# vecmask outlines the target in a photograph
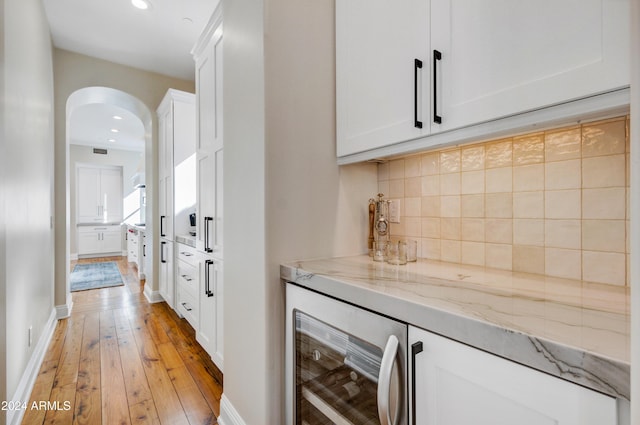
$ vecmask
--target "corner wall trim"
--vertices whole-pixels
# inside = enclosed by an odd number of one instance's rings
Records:
[[[56,319],[58,320],[66,318],[70,316],[72,310],[73,304],[73,302],[70,296],[67,304],[63,305],[55,306]]]
[[[153,291],[148,283],[149,282],[146,282],[144,288],[144,294],[147,299],[150,303],[154,303],[163,302],[164,300],[162,296],[160,295],[159,291]]]
[[[23,374],[19,382],[15,393],[11,399],[16,403],[23,403],[28,402],[41,366],[43,362],[46,352],[55,330],[57,322],[56,315],[56,309],[52,309],[51,313],[48,320],[36,345]],[[9,425],[17,425],[21,423],[26,409],[10,410],[7,411],[7,418],[6,423]]]
[[[221,399],[220,406],[220,416],[218,419],[218,425],[246,425],[246,423],[235,409],[223,392]]]

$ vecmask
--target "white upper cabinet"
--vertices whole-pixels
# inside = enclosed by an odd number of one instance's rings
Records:
[[[475,0],[460,2],[449,0],[431,0],[431,50],[441,52],[441,61],[435,61],[437,108],[442,116],[442,124],[432,126],[432,132],[447,130],[569,101],[625,87],[629,84],[629,3],[625,0],[539,0],[535,1]]]
[[[77,171],[77,191],[76,195],[77,211],[77,223],[119,223],[122,219],[123,210],[122,183],[122,170],[120,167],[112,168],[107,168],[95,166],[78,166]]]
[[[538,1],[472,0],[461,2],[449,0],[409,0],[401,2],[386,0],[341,0],[336,2],[336,101],[337,157],[358,154],[359,160],[416,151],[440,145],[493,136],[492,132],[522,131],[522,121],[506,118],[529,112],[525,125],[538,125],[552,119],[537,111],[563,104],[561,113],[554,109],[553,120],[575,120],[585,113],[597,113],[628,104],[628,96],[610,97],[616,90],[628,87],[630,79],[630,55],[629,0],[544,0]],[[487,124],[505,118],[499,126]]]
[[[429,91],[428,84],[430,80],[429,49],[429,3],[424,0],[408,0],[399,2],[388,0],[342,0],[336,2],[336,95],[337,155],[341,156],[419,137],[429,133]]]

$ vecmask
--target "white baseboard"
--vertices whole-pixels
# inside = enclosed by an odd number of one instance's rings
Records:
[[[11,400],[17,403],[28,403],[37,377],[48,347],[57,324],[56,313],[56,309],[53,309],[46,324],[22,376],[19,382],[16,392]],[[7,411],[7,425],[17,425],[21,423],[26,409],[10,410]]]
[[[69,299],[67,303],[68,304],[63,305],[55,306],[56,318],[58,320],[66,318],[70,316],[72,310],[73,304],[72,298],[69,295]]]
[[[144,294],[147,299],[150,303],[154,303],[163,302],[164,298],[160,295],[159,291],[153,291],[149,282],[146,282],[144,288]]]
[[[71,253],[70,255],[70,259],[71,261],[75,261],[78,260],[78,254],[76,253]]]
[[[221,399],[220,406],[220,416],[218,419],[218,425],[246,425],[246,423],[235,409],[223,392]]]

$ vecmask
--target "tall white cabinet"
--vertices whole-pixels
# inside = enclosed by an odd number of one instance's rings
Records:
[[[175,309],[174,245],[174,206],[175,202],[174,189],[174,146],[184,143],[193,143],[193,133],[195,114],[195,95],[170,88],[157,109],[159,145],[159,210],[160,236],[159,240],[160,248],[159,293],[171,307]]]
[[[197,217],[196,236],[196,247],[200,257],[199,318],[196,339],[211,356],[216,365],[223,371],[223,297],[224,291],[223,272],[223,176],[222,63],[223,39],[222,6],[218,5],[192,52],[195,60],[196,72],[196,101],[197,141],[196,145],[197,177],[196,213]]]
[[[104,167],[89,165],[79,165],[77,168],[77,178],[76,182],[77,190],[76,196],[77,202],[77,223],[83,224],[94,223],[118,223],[122,220],[123,208],[123,194],[122,171],[121,167]]]

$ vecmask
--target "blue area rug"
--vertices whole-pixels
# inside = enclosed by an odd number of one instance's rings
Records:
[[[77,264],[74,268],[70,275],[70,286],[71,291],[79,291],[124,285],[121,275],[115,262],[104,262],[100,263]]]

